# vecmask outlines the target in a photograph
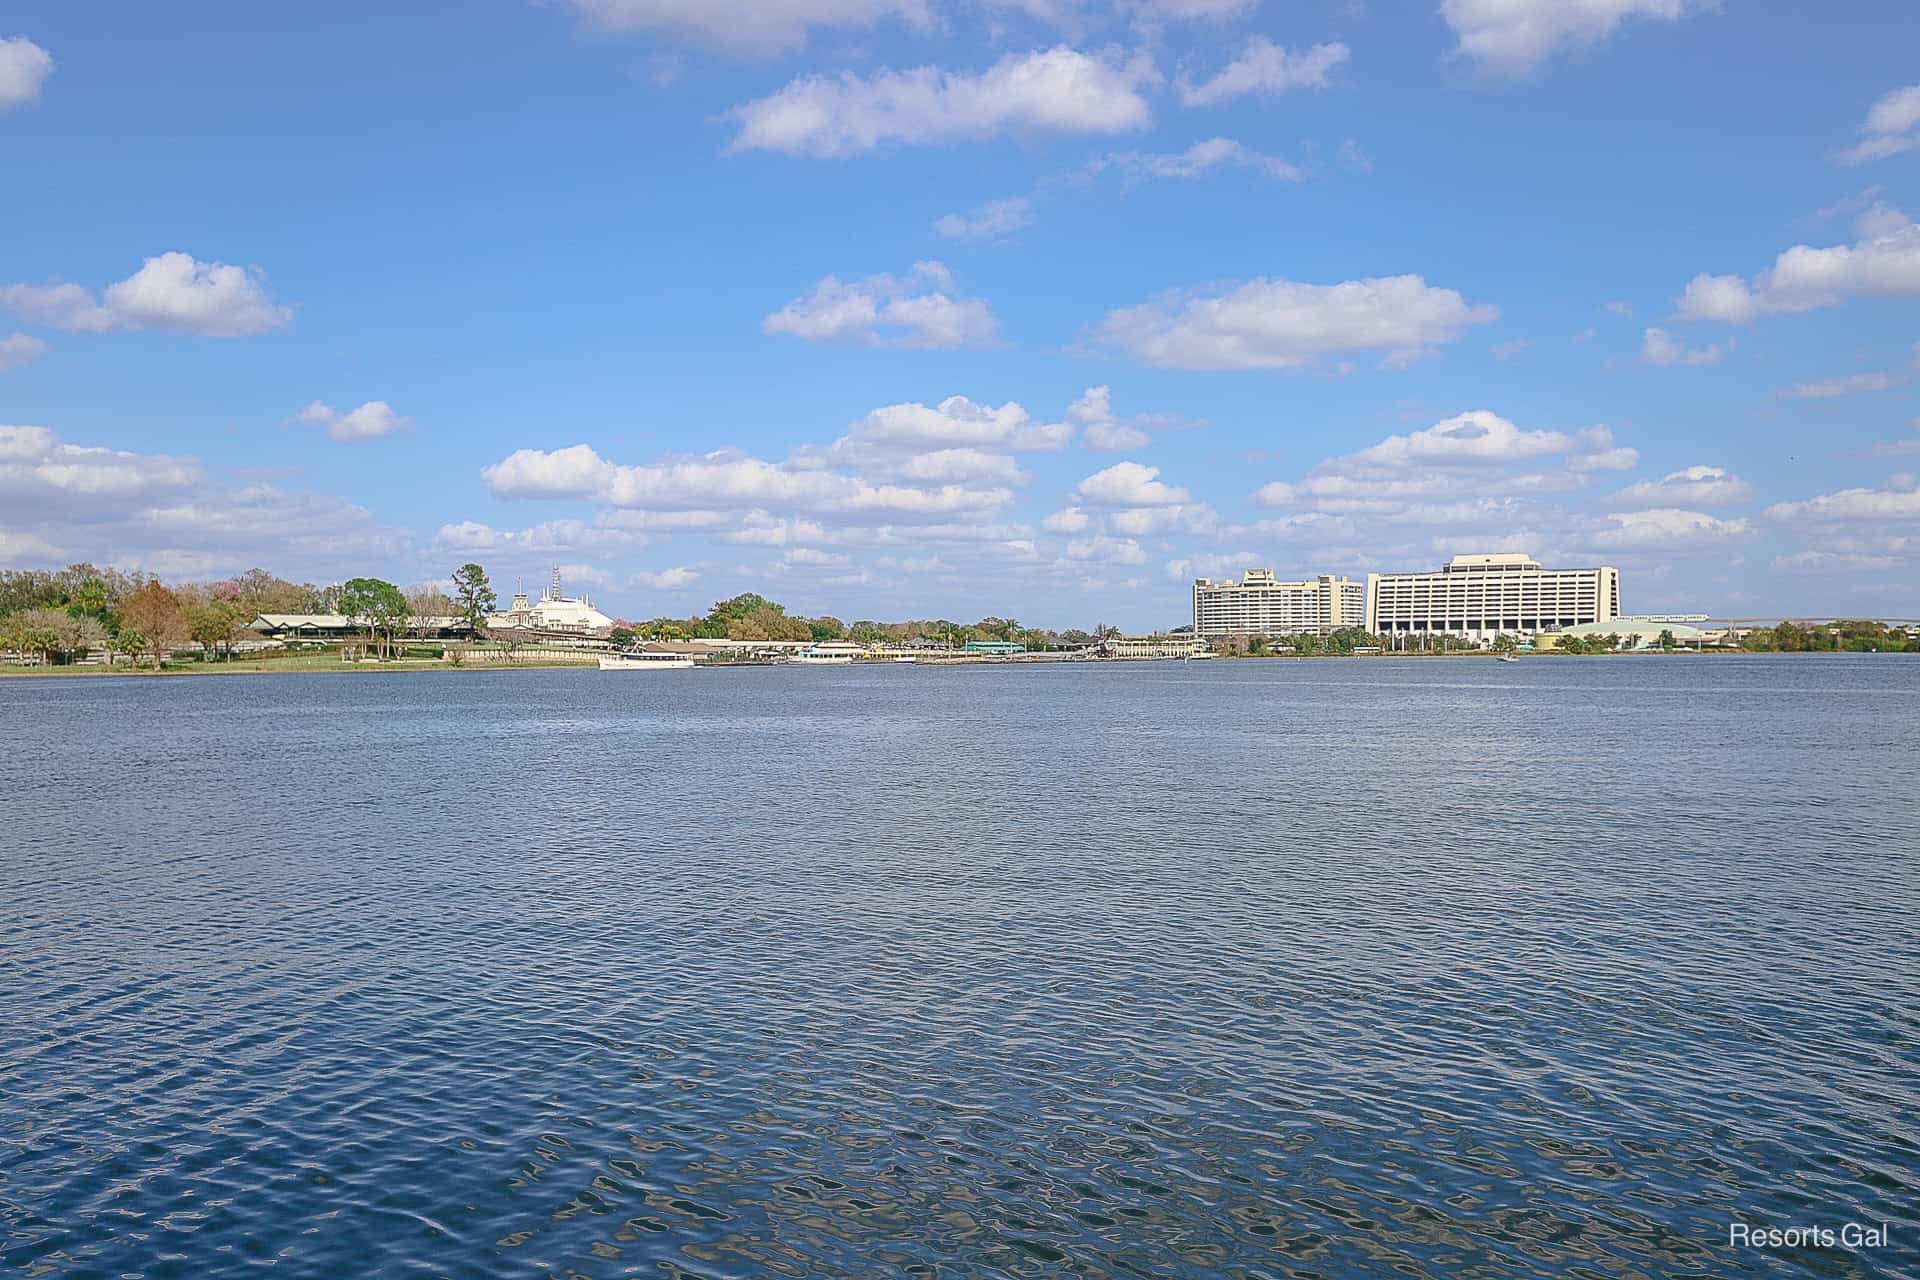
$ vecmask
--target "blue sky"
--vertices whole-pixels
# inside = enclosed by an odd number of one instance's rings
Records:
[[[1040,626],[1181,622],[1190,578],[1270,565],[1286,575],[1432,567],[1458,551],[1523,550],[1555,565],[1618,564],[1629,611],[1920,613],[1920,12],[1903,0],[1830,7],[1689,0],[1443,0],[1414,4],[1255,0],[489,0],[283,5],[11,2],[0,13],[0,437],[0,566],[88,559],[201,580],[257,565],[317,582],[370,573],[411,584],[477,558],[503,586],[557,563],[617,614],[686,614],[742,589],[845,618],[1006,614]]]

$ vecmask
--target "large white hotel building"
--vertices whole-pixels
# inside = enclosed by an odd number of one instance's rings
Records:
[[[1361,626],[1365,612],[1365,587],[1347,578],[1322,575],[1311,581],[1278,581],[1271,569],[1246,569],[1240,581],[1196,579],[1193,586],[1193,626],[1195,636],[1330,634],[1339,628]]]
[[[1380,635],[1447,633],[1484,641],[1500,634],[1532,634],[1620,617],[1620,574],[1615,567],[1547,571],[1527,555],[1508,553],[1455,556],[1436,573],[1368,574],[1365,630]]]

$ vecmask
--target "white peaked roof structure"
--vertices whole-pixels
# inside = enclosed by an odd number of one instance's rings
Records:
[[[492,627],[595,636],[604,636],[614,626],[614,619],[596,609],[588,597],[569,598],[563,594],[560,568],[553,568],[549,586],[537,602],[530,602],[524,590],[517,591],[507,612],[492,615],[488,623]]]

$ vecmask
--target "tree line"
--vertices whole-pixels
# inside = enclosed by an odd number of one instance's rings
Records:
[[[0,570],[0,651],[37,655],[48,664],[74,662],[98,650],[151,661],[156,670],[174,651],[196,643],[207,660],[231,659],[237,645],[258,637],[250,625],[262,614],[339,614],[366,628],[368,641],[385,655],[416,626],[424,633],[429,620],[454,618],[478,636],[497,603],[483,567],[470,563],[454,571],[451,594],[430,583],[405,589],[377,578],[355,578],[336,584],[293,583],[257,567],[228,580],[167,586],[157,576],[79,563],[60,570]]]
[[[1100,623],[1093,632],[1076,629],[1052,630],[1025,626],[1015,619],[990,616],[969,624],[943,618],[889,622],[862,619],[849,623],[832,616],[804,617],[789,613],[785,606],[750,591],[715,603],[706,614],[687,618],[661,617],[639,622],[622,622],[612,636],[616,644],[640,640],[679,641],[694,639],[726,639],[740,641],[852,642],[875,645],[926,643],[962,645],[970,641],[996,641],[1025,644],[1029,650],[1069,649],[1090,646],[1098,637],[1115,633],[1114,628]]]

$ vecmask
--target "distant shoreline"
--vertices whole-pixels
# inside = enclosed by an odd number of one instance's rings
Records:
[[[409,673],[481,674],[541,670],[597,670],[597,661],[537,660],[451,664],[441,661],[293,662],[289,661],[192,663],[156,670],[125,665],[0,666],[0,679],[55,679],[96,677],[185,678],[200,676],[297,675],[387,675]],[[1780,651],[1725,649],[1663,651],[1658,649],[1598,654],[1523,653],[1519,656],[1529,661],[1553,659],[1576,662],[1584,658],[1703,656],[1793,657],[1850,655],[1869,656],[1867,651],[1830,650]],[[1430,660],[1490,660],[1494,655],[1486,651],[1445,651],[1366,654],[1308,654],[1274,653],[1214,658],[1215,662]],[[1088,663],[1100,665],[1155,666],[1182,663],[1178,658],[1101,658],[1045,662],[987,659],[943,661],[932,659],[914,666],[1056,666]],[[761,662],[717,662],[700,664],[701,668],[721,669],[778,665]],[[894,666],[891,662],[877,660],[850,664],[854,666]],[[1874,654],[1900,656],[1900,650],[1880,650]]]

